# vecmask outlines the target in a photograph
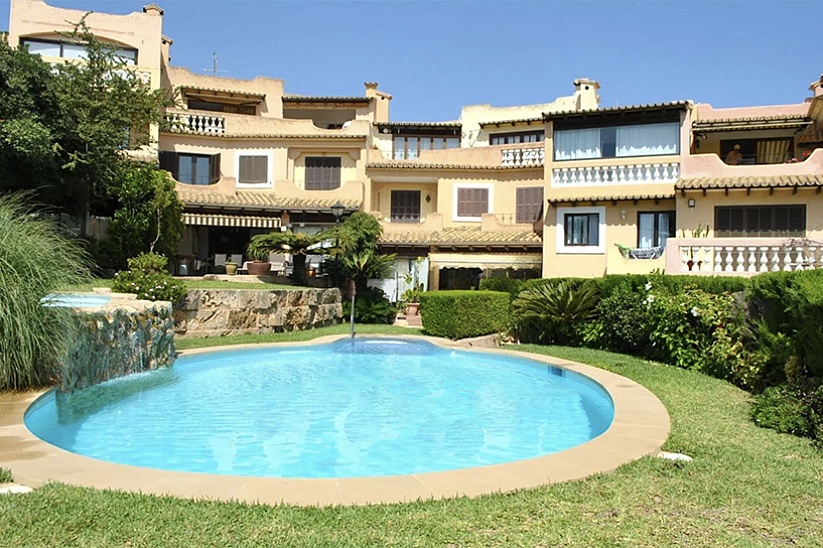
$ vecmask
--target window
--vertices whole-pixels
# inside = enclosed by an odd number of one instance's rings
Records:
[[[238,171],[237,184],[269,184],[268,171],[269,156],[265,155],[238,155]]]
[[[490,191],[488,187],[460,187],[456,189],[456,217],[479,219],[481,215],[489,212],[489,197]]]
[[[305,157],[305,190],[331,190],[339,188],[341,183],[341,157]]]
[[[231,113],[247,115],[256,115],[256,106],[250,105],[238,105],[226,104],[208,101],[189,99],[188,104],[189,109]]]
[[[457,137],[431,136],[417,135],[419,136],[395,136],[393,139],[393,159],[416,159],[422,151],[433,150],[459,148],[461,140]]]
[[[679,154],[679,123],[674,123],[651,124],[556,131],[554,135],[554,160],[569,160],[595,158],[634,157]]]
[[[577,207],[557,207],[556,244],[557,252],[571,254],[605,254],[605,206]]]
[[[541,142],[545,140],[545,133],[542,129],[538,131],[534,131],[511,133],[499,133],[490,135],[490,145],[512,144],[529,143]]]
[[[749,206],[715,207],[715,236],[720,237],[804,237],[806,230],[806,205],[782,205],[778,206]]]
[[[543,187],[525,187],[516,189],[516,223],[533,223],[542,219],[543,207]]]
[[[220,154],[212,155],[204,155],[181,153],[170,151],[159,151],[160,168],[170,172],[173,178],[182,183],[198,185],[207,185],[217,183],[220,178]]]
[[[741,139],[737,140],[720,140],[720,159],[725,161],[729,152],[733,150],[735,145],[740,145],[740,150],[742,157],[740,164],[772,164],[783,163],[793,156],[793,143],[792,139]]]
[[[638,248],[645,249],[665,246],[668,238],[675,236],[675,212],[671,211],[664,212],[644,212],[638,213]]]
[[[396,222],[400,223],[409,222],[419,222],[420,218],[420,200],[421,192],[418,190],[391,190],[391,222]]]
[[[564,230],[565,238],[564,245],[569,246],[599,246],[599,215],[596,213],[582,213],[580,214],[567,214],[564,218]]]
[[[28,47],[28,51],[33,54],[37,54],[44,56],[59,57],[69,59],[86,59],[86,46],[82,44],[47,40],[22,39],[21,44]],[[129,48],[117,48],[109,45],[113,50],[114,55],[119,57],[126,65],[135,65],[137,60],[137,50]]]

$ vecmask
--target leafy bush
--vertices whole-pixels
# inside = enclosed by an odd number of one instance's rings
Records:
[[[512,299],[516,298],[523,288],[525,282],[522,280],[512,278],[500,277],[495,277],[491,278],[484,278],[479,281],[479,289],[482,290],[502,292],[509,293]]]
[[[136,293],[139,299],[170,301],[175,306],[182,301],[186,294],[185,286],[182,281],[173,279],[167,269],[167,260],[164,256],[152,253],[144,253],[128,260],[129,270],[117,273],[111,285],[113,291],[125,293]]]
[[[540,284],[534,284],[530,289],[524,289],[512,304],[512,313],[516,332],[520,341],[544,344],[578,345],[582,342],[585,325],[597,315],[597,305],[600,295],[597,285],[591,280],[575,279],[553,279]]]
[[[90,261],[81,246],[61,235],[56,224],[38,217],[23,195],[0,195],[0,297],[0,390],[18,390],[41,385],[50,380],[60,356],[64,355],[73,323],[67,308],[42,306],[42,299],[53,292],[69,286],[88,282],[91,278],[89,273]]]
[[[420,309],[424,330],[431,335],[457,339],[501,332],[507,328],[509,313],[509,297],[507,293],[488,291],[457,290],[451,291],[423,292],[420,296]]]
[[[773,429],[782,432],[815,439],[819,441],[823,440],[823,386],[805,385],[783,385],[767,388],[764,392],[757,396],[751,408],[751,415],[754,422],[760,426]]]
[[[0,484],[13,482],[13,477],[11,471],[5,468],[0,468]]]
[[[382,290],[378,288],[369,288],[357,291],[355,299],[355,322],[367,324],[390,324],[394,323],[397,311]],[[344,299],[343,306],[344,318],[349,318],[351,313],[351,301],[348,299]]]
[[[612,351],[639,356],[648,356],[652,354],[651,341],[652,325],[645,293],[632,289],[631,283],[627,282],[613,290],[610,295],[601,299],[597,305],[598,321],[600,325],[599,338],[595,345]]]

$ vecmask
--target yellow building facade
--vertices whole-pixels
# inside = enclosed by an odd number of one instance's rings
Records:
[[[820,266],[815,242],[823,238],[823,128],[823,90],[819,81],[812,85],[812,96],[793,105],[719,110],[689,101],[600,109],[598,82],[587,79],[574,80],[570,95],[539,104],[508,107],[466,105],[455,120],[436,122],[392,121],[389,114],[392,96],[366,81],[362,94],[347,96],[304,96],[287,93],[283,80],[261,77],[249,80],[204,75],[171,65],[172,40],[162,34],[163,9],[151,4],[133,15],[90,14],[85,21],[96,37],[115,46],[153,86],[178,90],[180,99],[156,133],[157,162],[173,176],[184,205],[185,234],[179,252],[180,274],[203,273],[214,267],[216,256],[241,255],[253,234],[274,230],[317,231],[335,224],[332,205],[342,206],[345,215],[360,210],[376,214],[383,225],[382,250],[397,254],[396,275],[382,287],[396,299],[413,279],[430,289],[476,287],[483,276],[552,277],[651,272],[742,273]],[[80,46],[64,36],[85,13],[52,7],[40,0],[12,0],[8,40],[55,63],[76,60]]]

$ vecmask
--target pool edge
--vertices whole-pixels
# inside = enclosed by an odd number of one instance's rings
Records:
[[[658,452],[669,436],[670,418],[663,404],[648,389],[622,376],[581,363],[508,349],[472,348],[456,342],[424,336],[368,335],[377,338],[403,338],[428,341],[440,347],[523,357],[580,373],[598,383],[609,393],[615,408],[614,421],[602,435],[570,449],[541,457],[507,463],[448,471],[397,476],[327,479],[294,479],[227,476],[148,469],[96,460],[71,453],[51,445],[34,436],[23,424],[24,411],[45,392],[0,393],[0,466],[11,469],[16,482],[33,487],[54,481],[77,486],[112,489],[188,498],[270,504],[291,504],[303,506],[354,505],[393,503],[507,492],[580,479],[599,473],[609,472],[621,465]],[[349,337],[342,335],[333,335],[302,342],[243,345],[239,347],[290,346],[328,343]],[[219,346],[182,351],[181,356],[231,349],[239,346]]]

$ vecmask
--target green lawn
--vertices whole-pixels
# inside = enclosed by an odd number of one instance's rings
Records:
[[[622,374],[650,388],[663,402],[671,413],[673,432],[664,449],[691,455],[696,460],[688,465],[649,457],[624,466],[615,472],[577,482],[475,499],[424,501],[402,505],[316,508],[276,507],[181,500],[50,485],[29,495],[0,497],[0,546],[402,546],[482,547],[491,546],[820,546],[823,535],[823,455],[805,440],[755,427],[747,418],[749,395],[724,382],[695,373],[620,355],[584,349],[525,346],[521,349],[584,362]],[[188,347],[212,343],[209,339],[184,344]],[[306,334],[329,333],[321,329]]]

